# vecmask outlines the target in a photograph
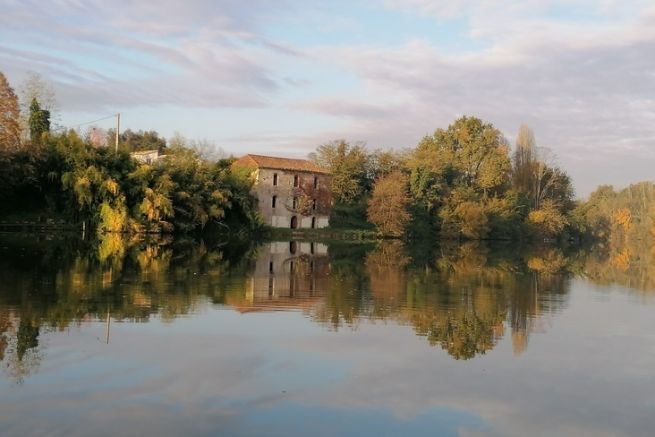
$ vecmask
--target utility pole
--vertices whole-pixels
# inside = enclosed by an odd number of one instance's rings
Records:
[[[117,154],[118,148],[119,137],[120,131],[120,113],[118,113],[116,114],[117,118],[116,133],[115,138],[115,151]]]

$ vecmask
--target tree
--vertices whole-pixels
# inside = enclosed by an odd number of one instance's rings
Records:
[[[159,136],[158,132],[154,131],[146,131],[140,130],[136,132],[128,129],[120,133],[119,138],[119,147],[123,150],[130,152],[146,150],[157,150],[161,153],[163,153],[167,146],[165,139]],[[106,134],[107,144],[114,144],[115,140],[115,129],[108,129]],[[184,142],[187,140],[181,140]]]
[[[38,101],[41,110],[48,111],[50,124],[58,120],[58,105],[55,92],[51,84],[43,78],[40,74],[33,72],[28,72],[26,77],[19,87],[19,99],[21,127],[26,135],[31,133],[31,126],[30,122],[31,114],[31,108],[34,98]]]
[[[514,188],[521,192],[528,193],[532,192],[533,176],[533,167],[536,160],[536,142],[534,134],[531,128],[524,124],[520,126],[516,142],[516,149],[513,156],[513,184]]]
[[[555,203],[551,200],[547,200],[542,204],[540,208],[530,212],[528,216],[528,223],[532,229],[533,235],[546,238],[555,238],[562,232],[568,223],[567,219],[561,212]]]
[[[527,125],[522,125],[517,136],[516,148],[513,158],[512,181],[514,189],[526,195],[530,200],[530,206],[534,209],[540,209],[542,203],[547,200],[552,200],[561,210],[566,211],[572,209],[573,188],[569,176],[557,166],[555,155],[549,148],[537,147],[533,131]]]
[[[473,188],[478,191],[486,191],[490,190],[500,192],[505,186],[511,167],[508,155],[507,143],[500,131],[491,124],[484,122],[478,118],[465,116],[456,120],[446,129],[437,129],[433,137],[435,142],[440,148],[450,152],[452,163],[458,170],[458,184]]]
[[[398,170],[377,180],[374,186],[372,195],[368,203],[368,208],[367,212],[369,221],[375,225],[381,234],[392,236],[401,236],[405,231],[407,225],[411,219],[411,215],[408,210],[411,200],[408,193],[408,181],[406,176]]]
[[[42,135],[50,131],[50,111],[41,108],[35,96],[32,100],[30,107],[29,123],[30,137],[33,145],[40,145],[42,141]]]
[[[316,152],[310,154],[309,158],[318,165],[329,170],[332,176],[332,194],[335,202],[346,203],[353,203],[361,199],[368,189],[370,184],[369,178],[370,158],[362,145],[352,145],[343,140],[339,140],[319,146]]]
[[[501,133],[492,125],[474,117],[460,117],[446,129],[437,129],[433,135],[424,137],[417,147],[413,155],[408,161],[408,166],[411,176],[411,191],[415,198],[430,210],[444,203],[452,189],[459,187],[469,188],[479,195],[486,196],[502,195],[507,188],[512,165],[509,159],[507,143]]]
[[[20,124],[20,116],[18,102],[16,95],[6,79],[3,73],[0,72],[0,151],[17,151],[20,147],[20,135],[21,131]]]

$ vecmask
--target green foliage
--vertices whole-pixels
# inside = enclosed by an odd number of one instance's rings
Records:
[[[490,124],[474,117],[460,117],[446,129],[437,129],[433,136],[424,138],[418,147],[416,156],[414,160],[415,166],[427,168],[443,178],[446,184],[451,185],[468,187],[486,194],[502,194],[507,187],[509,180],[511,165],[508,155],[507,142],[499,131]]]
[[[144,131],[140,130],[135,132],[129,129],[128,129],[120,133],[119,138],[119,149],[129,152],[148,150],[157,150],[161,153],[165,153],[167,145],[165,139],[159,136],[159,133],[155,131]],[[110,128],[107,132],[107,144],[114,144],[115,140],[115,130]]]
[[[510,157],[508,143],[498,129],[478,118],[465,116],[458,119],[445,129],[437,129],[434,134],[423,138],[413,150],[398,153],[378,150],[369,154],[362,146],[340,141],[321,146],[310,157],[318,164],[331,170],[335,201],[331,221],[333,227],[361,227],[365,218],[363,208],[363,199],[373,200],[371,190],[391,174],[404,173],[408,186],[408,206],[398,209],[397,219],[401,221],[404,212],[411,212],[412,218],[402,233],[413,238],[438,235],[450,239],[519,239],[533,236],[537,238],[557,238],[567,229],[568,214],[573,208],[573,190],[569,176],[555,164],[547,149],[537,148],[533,132],[526,126],[521,126],[513,161]],[[368,220],[380,226],[380,217],[372,218],[369,210]],[[393,199],[391,194],[377,197],[376,201],[382,205],[381,198]],[[533,211],[532,220],[527,219]]]
[[[330,218],[330,227],[338,229],[362,229],[373,228],[372,224],[367,221],[367,202],[363,200],[357,203],[346,204],[342,203],[335,203],[332,207]]]
[[[370,158],[362,145],[352,145],[343,140],[339,140],[318,147],[315,153],[310,154],[310,159],[320,166],[329,170],[332,176],[331,188],[334,201],[338,203],[353,203],[359,201],[367,192],[369,185]]]
[[[180,145],[167,149],[168,157],[152,165],[140,165],[125,151],[114,152],[111,148],[96,148],[72,131],[43,137],[44,143],[39,154],[17,153],[10,154],[0,153],[0,173],[7,173],[9,184],[0,188],[0,198],[15,202],[17,193],[26,194],[75,222],[83,221],[100,232],[169,231],[184,232],[201,231],[209,225],[220,227],[222,231],[255,230],[261,226],[250,191],[251,180],[231,173],[227,162],[214,163],[203,159],[194,151]]]
[[[41,145],[42,141],[42,135],[50,131],[50,111],[41,108],[36,98],[34,97],[31,102],[29,120],[30,138],[33,145]]]

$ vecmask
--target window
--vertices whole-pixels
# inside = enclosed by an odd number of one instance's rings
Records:
[[[272,196],[272,208],[276,208],[276,204],[277,196],[273,195],[275,196]]]
[[[314,178],[313,185],[314,189],[317,189],[318,187],[318,179],[315,175]]]
[[[269,273],[274,273],[274,266],[273,261],[270,261],[269,264]]]
[[[297,208],[298,200],[295,196],[293,199],[292,208],[295,210]]]
[[[289,250],[291,254],[295,254],[297,250],[297,242],[293,241],[291,242],[290,243]]]
[[[312,210],[316,210],[316,206],[317,204],[316,199],[313,199],[312,202]]]
[[[294,175],[294,181],[293,186],[295,187],[299,187],[299,177],[298,175]]]
[[[314,217],[312,217],[311,223],[311,227],[312,229],[316,227],[316,218]]]
[[[278,175],[279,174],[275,173],[273,175],[273,186],[277,186],[278,184]]]

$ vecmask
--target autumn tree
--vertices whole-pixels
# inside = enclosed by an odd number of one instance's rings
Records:
[[[20,147],[20,116],[17,96],[12,88],[9,84],[4,74],[0,72],[0,150],[5,151],[17,151]]]
[[[492,125],[474,117],[460,117],[446,129],[437,129],[433,135],[424,137],[419,143],[412,156],[408,159],[407,166],[410,173],[410,186],[412,194],[418,203],[422,203],[429,212],[447,203],[450,193],[456,188],[468,188],[477,196],[495,196],[502,195],[508,187],[511,165],[507,143],[501,133]]]
[[[369,184],[369,177],[370,159],[363,145],[353,145],[343,140],[339,140],[319,146],[316,152],[310,154],[309,158],[319,166],[330,171],[332,178],[331,190],[335,202],[348,204],[358,201],[367,191]]]
[[[546,238],[555,238],[562,232],[568,223],[567,219],[552,200],[547,200],[541,204],[539,208],[532,211],[528,214],[528,223],[532,230],[534,236]]]
[[[438,129],[433,136],[434,145],[450,153],[453,165],[458,171],[458,184],[480,191],[499,193],[505,188],[510,174],[511,164],[508,156],[509,150],[502,133],[491,124],[474,117],[460,117],[446,129]]]
[[[512,182],[515,190],[524,194],[529,200],[531,209],[539,209],[544,201],[549,200],[555,203],[562,211],[566,212],[572,208],[573,189],[570,178],[556,163],[555,155],[550,149],[543,147],[538,147],[533,131],[526,125],[522,125],[517,136],[516,147],[513,157]]]
[[[411,219],[411,215],[408,210],[411,200],[408,193],[408,184],[407,177],[399,171],[395,171],[386,176],[382,177],[375,182],[372,195],[368,203],[368,207],[367,212],[369,221],[375,225],[381,234],[392,236],[401,236],[405,231],[407,225]]]
[[[516,148],[513,155],[513,165],[512,180],[514,188],[525,193],[531,193],[533,185],[533,172],[536,159],[536,142],[534,134],[531,128],[524,124],[520,126],[516,141]]]

